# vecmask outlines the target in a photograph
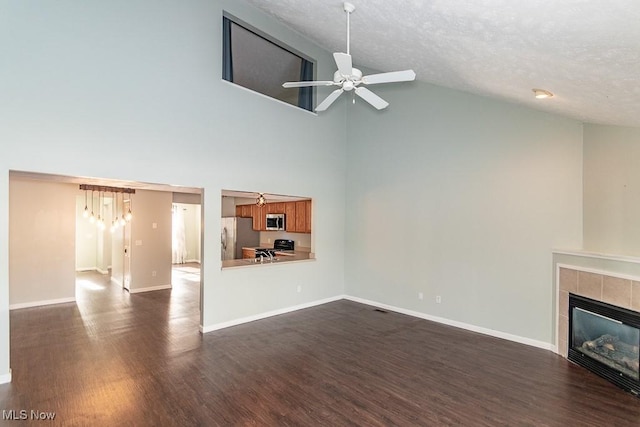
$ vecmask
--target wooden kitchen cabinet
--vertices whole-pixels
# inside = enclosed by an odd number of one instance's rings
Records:
[[[267,211],[266,213],[271,214],[284,214],[285,212],[285,203],[283,202],[279,202],[275,203],[269,203],[266,205]]]
[[[255,258],[255,250],[253,249],[244,249],[243,247],[242,252],[242,258],[244,259],[251,258]]]
[[[251,205],[252,211],[253,225],[253,229],[257,231],[266,231],[266,206],[261,207],[256,205]]]
[[[288,232],[311,233],[311,200],[301,200],[303,201],[268,203],[262,208],[254,204],[248,205],[240,205],[236,206],[236,216],[253,219],[253,229],[257,231],[266,231],[266,214],[286,214],[286,219],[285,230]]]
[[[304,232],[306,228],[306,201],[296,201],[295,206],[296,214],[295,214],[296,232]]]
[[[252,218],[252,206],[254,205],[237,205],[236,208],[236,215],[237,217],[248,218]]]
[[[295,202],[285,202],[285,213],[286,217],[285,228],[287,232],[297,232],[296,225],[296,219],[295,221],[296,213],[296,207]]]
[[[304,232],[309,233],[311,232],[311,200],[307,200],[306,202],[305,200],[305,225]]]
[[[311,233],[311,200],[301,200],[303,201],[289,202],[285,202],[284,206],[286,218],[286,231],[288,232]]]

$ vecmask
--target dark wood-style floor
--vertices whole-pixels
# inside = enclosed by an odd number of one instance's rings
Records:
[[[82,426],[142,425],[155,426],[225,425],[376,426],[403,425],[525,426],[640,426],[640,399],[550,352],[394,313],[385,313],[363,305],[345,300],[201,335],[198,331],[198,275],[176,270],[173,290],[130,295],[93,273],[79,276],[78,303],[11,311],[11,355],[13,383],[0,386],[0,410],[55,411],[56,419],[47,425]],[[0,425],[19,423],[0,420]]]

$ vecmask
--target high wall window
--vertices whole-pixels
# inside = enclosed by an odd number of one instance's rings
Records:
[[[314,63],[280,44],[272,39],[265,36],[227,16],[223,16],[223,79],[252,90],[310,111],[313,111],[313,87],[283,89],[282,84],[287,81],[300,81],[313,80],[314,75]]]

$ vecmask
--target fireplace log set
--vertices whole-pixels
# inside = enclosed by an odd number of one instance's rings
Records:
[[[622,341],[616,336],[606,334],[594,340],[585,341],[579,350],[584,353],[623,372],[627,370],[632,372],[625,372],[633,377],[637,378],[640,370],[639,357],[639,350],[638,346],[631,345]]]

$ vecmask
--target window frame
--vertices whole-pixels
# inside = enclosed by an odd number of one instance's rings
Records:
[[[317,61],[294,48],[223,10],[222,19],[222,80],[250,91],[278,101],[315,114],[315,104],[317,88],[315,86],[311,86],[304,88],[297,88],[298,92],[298,102],[295,104],[262,92],[253,88],[247,87],[233,81],[233,72],[231,59],[233,54],[233,44],[231,38],[232,24],[234,24],[280,49],[300,59],[301,61],[300,80],[307,80],[311,81],[316,80],[317,66]],[[310,66],[312,67],[311,71],[304,71],[304,67]]]

